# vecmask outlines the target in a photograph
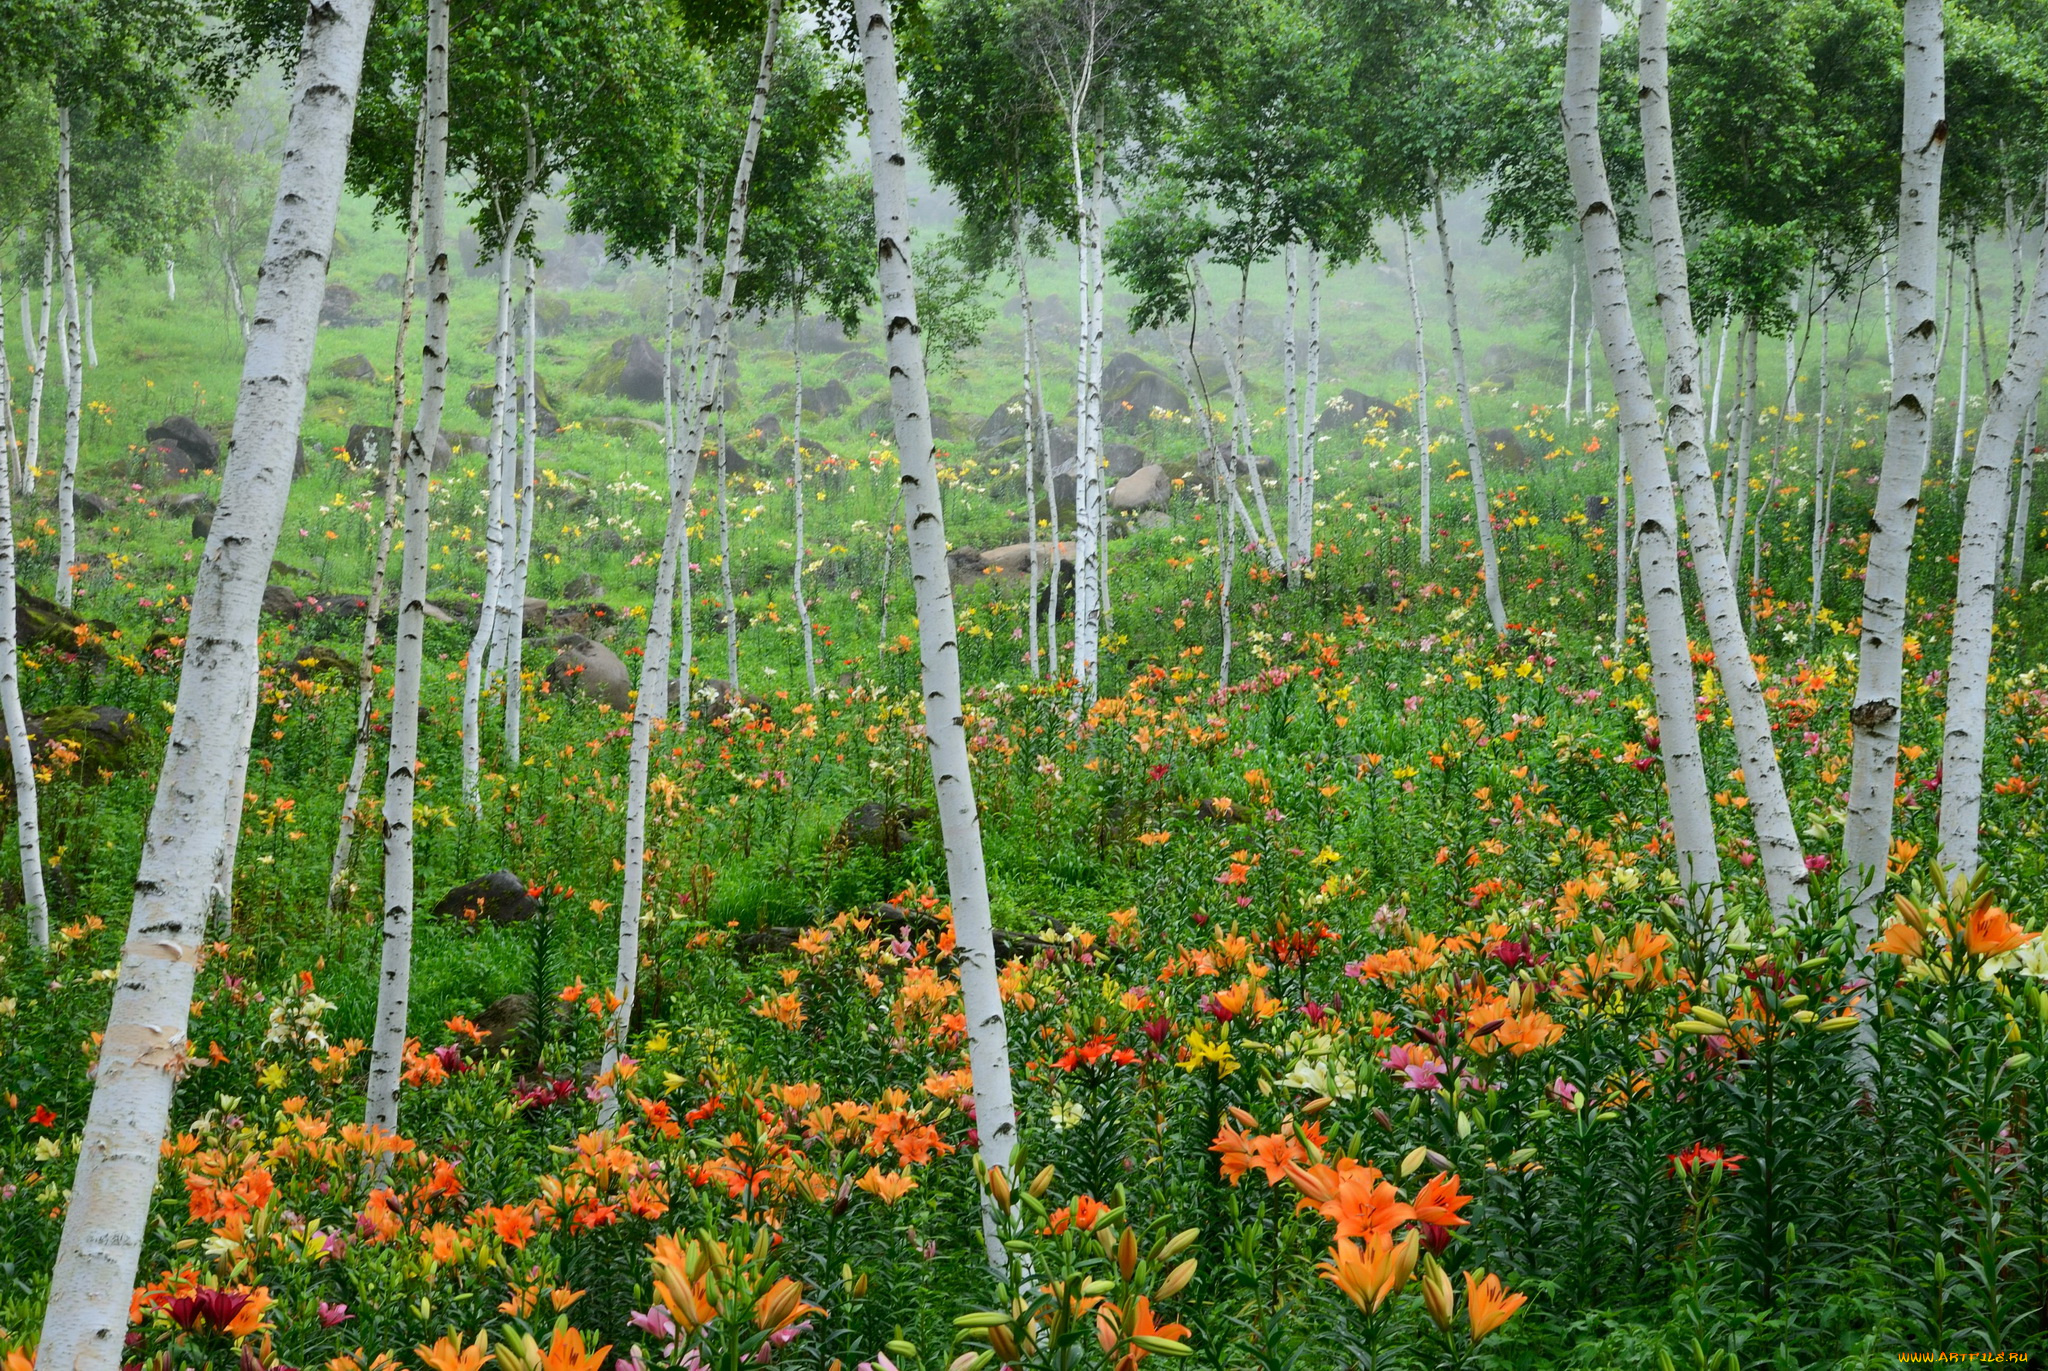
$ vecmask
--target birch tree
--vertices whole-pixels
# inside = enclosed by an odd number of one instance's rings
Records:
[[[23,907],[29,944],[37,953],[46,953],[49,946],[49,912],[44,882],[39,822],[38,785],[30,739],[20,697],[15,609],[18,571],[13,530],[11,481],[0,471],[0,722],[6,729],[17,813],[16,842],[21,874]],[[4,308],[0,310],[0,437],[10,461],[15,445],[12,429],[13,395],[6,355]]]
[[[1898,242],[1891,299],[1895,365],[1864,580],[1857,681],[1849,714],[1854,747],[1842,854],[1854,901],[1858,948],[1867,946],[1877,929],[1876,903],[1884,888],[1889,857],[1903,694],[1903,656],[1907,587],[1919,504],[1920,472],[1933,396],[1934,286],[1937,273],[1942,163],[1946,140],[1943,0],[1904,0],[1904,109],[1898,211]]]
[[[1711,464],[1704,433],[1701,351],[1695,325],[1679,202],[1668,87],[1668,0],[1642,0],[1638,20],[1638,85],[1648,201],[1647,215],[1667,357],[1665,428],[1674,450],[1703,614],[1729,709],[1771,908],[1779,918],[1805,899],[1810,877],[1772,736],[1772,723],[1743,626],[1742,606],[1716,514]]]
[[[75,596],[76,527],[75,497],[83,399],[83,358],[81,316],[72,206],[72,108],[67,104],[59,106],[56,210],[55,217],[58,261],[64,302],[63,325],[66,395],[63,448],[57,491],[59,538],[56,601],[68,608]]]
[[[1659,728],[1658,751],[1664,771],[1680,881],[1696,911],[1719,908],[1720,871],[1711,804],[1695,718],[1695,692],[1678,565],[1677,512],[1647,365],[1636,335],[1627,295],[1620,228],[1612,204],[1602,152],[1597,103],[1601,61],[1601,0],[1570,0],[1562,110],[1566,149],[1586,257],[1591,300],[1620,408],[1619,438],[1629,454],[1635,501],[1635,538]]]
[[[1418,433],[1417,448],[1420,472],[1419,491],[1419,563],[1425,567],[1431,565],[1433,553],[1433,529],[1432,502],[1434,477],[1433,446],[1430,427],[1429,374],[1424,317],[1416,281],[1411,239],[1406,223],[1400,226],[1404,278],[1413,322],[1417,393],[1415,412]],[[1573,293],[1574,319],[1576,315],[1577,278],[1575,273]],[[1567,423],[1569,419],[1570,377],[1567,381]]]
[[[1999,579],[2005,543],[2014,442],[2022,437],[2048,371],[2048,237],[2035,271],[2032,301],[2013,334],[2004,371],[1992,388],[1978,433],[1958,552],[1957,585],[1948,676],[1941,777],[1940,863],[1955,876],[1967,878],[1976,874],[1987,726],[1986,711]]]
[[[382,924],[377,1017],[372,1043],[365,1120],[369,1127],[396,1134],[407,1022],[415,899],[416,798],[419,763],[418,739],[430,539],[431,470],[445,408],[451,272],[446,224],[451,105],[449,85],[450,0],[427,0],[425,74],[420,96],[420,251],[427,268],[418,420],[404,447],[389,459],[397,467],[403,526],[388,747],[385,764],[382,821]]]
[[[462,710],[462,796],[471,816],[481,815],[481,698],[493,656],[503,641],[507,615],[520,616],[523,607],[506,603],[507,573],[514,518],[509,461],[517,421],[509,403],[514,372],[513,281],[519,242],[526,232],[538,178],[537,158],[529,152],[527,177],[515,193],[510,211],[497,220],[497,318],[493,347],[495,366],[489,434],[485,453],[487,488],[484,530],[486,553],[485,586],[476,629],[466,661]]]
[[[886,0],[854,0],[867,105],[884,330],[900,467],[905,526],[918,609],[925,735],[946,859],[980,1155],[988,1166],[1008,1168],[1016,1131],[1005,1020],[998,982],[985,864],[968,749],[943,516],[937,482],[909,236],[908,153],[903,136],[895,35]],[[989,1210],[984,1207],[984,1231],[990,1264],[1000,1271],[1008,1265]]]
[[[333,0],[308,9],[276,210],[258,286],[258,301],[220,504],[195,582],[177,703],[135,886],[128,941],[124,947],[41,1332],[39,1358],[45,1366],[112,1371],[124,1356],[123,1340],[178,1067],[190,1050],[186,1035],[193,983],[204,940],[207,890],[203,877],[224,841],[221,814],[236,755],[248,748],[252,718],[236,701],[255,670],[259,604],[283,520],[339,199],[369,11],[368,0]]]

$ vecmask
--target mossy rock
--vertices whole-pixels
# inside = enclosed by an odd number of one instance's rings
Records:
[[[58,747],[76,755],[76,775],[85,780],[96,779],[101,773],[122,774],[139,773],[146,765],[142,757],[144,732],[132,711],[112,706],[66,706],[27,720],[28,733],[39,760],[50,765],[62,765],[64,760],[53,755]]]
[[[616,394],[627,363],[625,357],[605,352],[598,355],[574,385],[574,389],[583,394],[596,395]]]
[[[89,621],[71,610],[24,590],[16,589],[15,629],[17,643],[23,648],[46,648],[69,654],[99,655],[95,640],[99,635],[114,631],[114,626],[104,621]]]

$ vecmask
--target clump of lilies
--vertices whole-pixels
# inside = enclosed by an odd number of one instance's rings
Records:
[[[1871,945],[1871,951],[1898,956],[1909,979],[1951,984],[1970,979],[1993,977],[2025,957],[2024,950],[2042,935],[2022,928],[1979,880],[1949,879],[1936,873],[1938,888],[1931,898],[1918,899],[1904,893],[1893,896],[1896,918]]]
[[[1142,1234],[1122,1189],[1109,1201],[1082,1193],[1055,1207],[1047,1199],[1056,1177],[1055,1167],[1044,1166],[1027,1185],[1014,1186],[1002,1167],[986,1167],[977,1160],[976,1170],[987,1198],[987,1231],[1007,1266],[998,1307],[955,1318],[956,1342],[967,1346],[948,1363],[949,1371],[983,1371],[992,1364],[1043,1371],[1070,1371],[1094,1348],[1113,1371],[1135,1371],[1149,1357],[1183,1358],[1192,1355],[1188,1328],[1159,1311],[1186,1290],[1199,1272],[1199,1259],[1187,1254],[1201,1234],[1193,1228],[1162,1236]]]
[[[1450,1336],[1456,1299],[1448,1277],[1436,1259],[1448,1250],[1453,1230],[1469,1224],[1460,1212],[1472,1202],[1446,1160],[1425,1146],[1413,1149],[1398,1165],[1399,1181],[1409,1181],[1427,1164],[1437,1169],[1408,1196],[1379,1167],[1342,1153],[1330,1156],[1317,1122],[1290,1119],[1277,1133],[1255,1133],[1256,1118],[1235,1106],[1229,1111],[1239,1128],[1223,1123],[1210,1150],[1220,1155],[1222,1175],[1234,1186],[1254,1171],[1263,1175],[1270,1187],[1287,1187],[1297,1194],[1297,1209],[1315,1212],[1335,1225],[1330,1254],[1316,1269],[1355,1306],[1364,1365],[1379,1366],[1379,1348],[1391,1321],[1392,1301],[1412,1284],[1420,1284],[1424,1306],[1439,1330]],[[1468,1343],[1447,1348],[1454,1362],[1498,1329],[1526,1302],[1526,1295],[1506,1292],[1496,1274],[1465,1272]]]
[[[803,1283],[781,1272],[775,1252],[774,1227],[764,1222],[755,1228],[741,1224],[724,1237],[709,1232],[687,1233],[681,1240],[663,1233],[650,1246],[654,1300],[648,1309],[632,1315],[631,1325],[651,1336],[652,1342],[637,1345],[618,1365],[636,1371],[654,1368],[683,1368],[687,1371],[739,1371],[739,1367],[766,1365],[813,1326],[805,1315],[824,1312],[803,1299]]]

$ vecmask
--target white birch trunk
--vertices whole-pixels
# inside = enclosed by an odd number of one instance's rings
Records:
[[[4,440],[6,459],[4,478],[8,481],[11,492],[21,486],[24,465],[20,437],[15,425],[13,380],[4,350],[4,338],[0,338],[0,391],[4,391],[5,403],[0,405],[0,440]],[[21,288],[23,328],[22,340],[25,348],[30,339],[26,281]],[[4,314],[4,305],[0,305],[0,314]]]
[[[1781,411],[1781,425],[1789,420],[1790,416],[1799,412],[1797,388],[1797,355],[1793,330],[1789,328],[1784,340],[1784,356],[1786,380],[1786,402]],[[1795,291],[1792,301],[1792,315],[1796,321],[1803,317],[1799,296]]]
[[[1734,441],[1726,457],[1722,475],[1723,493],[1721,505],[1728,519],[1726,534],[1728,554],[1731,558],[1739,554],[1751,450],[1754,444],[1759,396],[1758,373],[1758,330],[1754,320],[1746,317],[1739,332],[1737,341],[1738,383],[1738,410],[1734,420]]]
[[[1024,325],[1023,362],[1023,449],[1026,505],[1028,576],[1027,625],[1028,629],[1027,666],[1033,680],[1042,678],[1039,602],[1041,582],[1036,484],[1037,436],[1035,429],[1034,382],[1036,367],[1032,308],[1021,208],[1013,209],[1013,238],[1019,281],[1020,306]]]
[[[1099,672],[1099,655],[1102,645],[1114,637],[1114,605],[1109,590],[1109,518],[1107,499],[1106,427],[1103,417],[1102,376],[1105,352],[1106,314],[1106,254],[1105,173],[1106,141],[1098,118],[1093,174],[1090,258],[1092,290],[1091,322],[1095,333],[1090,358],[1094,487],[1091,492],[1092,503],[1091,520],[1097,544],[1095,583],[1099,617],[1097,632],[1098,670],[1091,670],[1087,688],[1090,700],[1096,695]]]
[[[1565,378],[1562,405],[1562,424],[1567,427],[1571,424],[1573,388],[1576,377],[1575,366],[1576,341],[1578,336],[1576,317],[1579,288],[1579,279],[1575,269],[1571,278],[1571,289],[1569,298],[1566,355],[1567,373]],[[1405,224],[1403,230],[1404,261],[1407,250]],[[1412,270],[1410,266],[1411,292],[1413,296]]]
[[[1083,205],[1079,223],[1082,303],[1082,341],[1078,382],[1075,537],[1076,565],[1073,665],[1077,701],[1083,709],[1095,699],[1099,676],[1099,660],[1107,613],[1104,571],[1106,492],[1104,488],[1101,374],[1103,335],[1100,238],[1102,150],[1098,132],[1092,186],[1083,187],[1078,159],[1075,166],[1076,188]]]
[[[231,249],[222,253],[222,265],[226,292],[238,333],[245,346],[248,342],[251,327],[243,285],[240,279],[238,265]]]
[[[1827,460],[1828,437],[1826,424],[1829,395],[1828,367],[1830,338],[1827,319],[1824,315],[1822,325],[1820,408],[1814,443],[1813,492],[1812,506],[1813,522],[1810,552],[1811,569],[1809,627],[1815,622],[1823,590],[1829,522],[1827,494],[1831,484]]]
[[[1955,421],[1952,433],[1949,476],[1951,487],[1959,481],[1969,412],[1969,370],[1971,321],[1976,299],[1975,283],[1976,271],[1975,255],[1973,248],[1968,257],[1964,272],[1966,284],[1961,320]]]
[[[1933,287],[1937,266],[1941,173],[1946,138],[1943,0],[1904,0],[1904,122],[1893,338],[1895,358],[1884,458],[1874,505],[1864,587],[1857,682],[1850,714],[1854,748],[1843,847],[1846,888],[1857,893],[1853,911],[1860,951],[1874,937],[1891,842],[1900,725],[1907,584],[1920,495],[1920,469],[1933,388]]]
[[[514,777],[522,763],[523,662],[524,608],[529,579],[532,542],[536,515],[538,387],[537,364],[537,267],[531,255],[526,260],[525,306],[526,324],[523,393],[523,439],[520,480],[517,494],[516,547],[513,558],[510,603],[518,609],[506,638],[504,724],[506,763]]]
[[[1247,536],[1271,569],[1280,570],[1284,564],[1284,550],[1275,536],[1254,449],[1244,365],[1248,278],[1240,271],[1240,292],[1234,311],[1232,345],[1223,355],[1232,398],[1232,427],[1234,450],[1229,491],[1237,519],[1244,525]],[[1239,471],[1251,486],[1258,517],[1256,521],[1244,504],[1239,486]],[[1197,277],[1198,306],[1211,320],[1215,314],[1207,297],[1206,284]]]
[[[1934,381],[1926,439],[1926,448],[1922,458],[1922,479],[1931,463],[1931,452],[1934,435],[1933,413],[1939,406],[1941,383],[1945,368],[1955,304],[1956,288],[1955,283],[1958,253],[1949,249],[1945,285],[1942,291],[1942,317],[1935,350]],[[1888,376],[1892,365],[1892,340],[1890,334],[1889,265],[1887,261],[1884,274],[1886,299],[1885,323],[1887,336]]]
[[[421,254],[427,269],[418,422],[405,448],[392,459],[398,464],[404,519],[383,811],[382,929],[377,1017],[372,1041],[365,1124],[392,1134],[397,1131],[408,1005],[415,890],[415,808],[426,595],[430,548],[429,506],[432,457],[439,442],[446,394],[450,267],[446,229],[449,122],[449,0],[428,0],[421,200]]]
[[[24,480],[19,490],[24,494],[34,494],[41,456],[41,414],[50,354],[51,329],[54,316],[53,292],[56,282],[55,232],[46,230],[44,237],[44,259],[41,309],[35,345],[31,351],[32,373],[30,396],[25,422]]]
[[[2039,449],[2036,436],[2039,414],[2038,403],[2029,410],[2028,430],[2024,441],[2014,508],[2010,555],[2007,576],[2008,583],[2017,588],[2025,589],[2024,573],[2030,530],[2034,473]]]
[[[487,449],[488,493],[486,512],[486,576],[478,623],[467,657],[464,683],[461,786],[464,805],[472,816],[481,816],[481,696],[487,689],[494,653],[501,643],[502,615],[521,616],[523,606],[504,604],[512,532],[510,406],[514,353],[511,297],[515,246],[523,230],[527,204],[524,196],[504,229],[504,241],[499,251],[497,324],[494,339],[494,391]]]
[[[1613,529],[1615,536],[1616,615],[1613,641],[1616,658],[1625,656],[1628,637],[1630,596],[1628,559],[1629,549],[1628,455],[1625,441],[1618,434],[1616,445],[1616,478],[1613,508]]]
[[[1669,0],[1642,0],[1638,24],[1639,52],[1638,89],[1648,200],[1648,221],[1667,356],[1666,427],[1675,456],[1701,605],[1734,733],[1770,905],[1778,919],[1806,900],[1810,878],[1772,734],[1772,722],[1742,622],[1742,601],[1718,523],[1700,392],[1702,354],[1694,326],[1688,264],[1679,204],[1669,95],[1668,38]]]
[[[222,815],[223,838],[212,881],[212,914],[217,936],[224,941],[232,934],[235,875],[244,806],[247,798],[247,777],[251,748],[244,747],[236,757]],[[246,708],[251,722],[260,720],[262,690],[260,669],[252,670],[246,684]]]
[[[804,661],[808,692],[815,699],[819,692],[816,668],[813,629],[803,581],[806,554],[805,535],[806,511],[802,438],[802,349],[798,325],[801,315],[801,290],[797,309],[793,309],[792,340],[795,402],[792,429],[792,484],[794,500],[794,553],[792,580],[796,612],[803,643]]]
[[[1582,410],[1586,423],[1592,423],[1595,418],[1593,407],[1593,347],[1597,326],[1590,321],[1584,339],[1581,370],[1583,388],[1582,395]]]
[[[1313,560],[1316,547],[1315,540],[1317,426],[1321,413],[1319,392],[1321,335],[1320,326],[1320,255],[1311,244],[1307,250],[1308,298],[1308,348],[1304,402],[1302,412],[1302,479],[1305,487],[1302,505],[1302,561],[1305,566]]]
[[[57,111],[57,270],[64,283],[64,460],[57,472],[57,603],[69,607],[79,588],[71,575],[78,558],[78,512],[71,506],[78,493],[78,425],[85,406],[85,361],[79,337],[78,290],[78,256],[71,239],[71,111],[68,106]]]
[[[725,672],[727,680],[737,688],[738,678],[739,645],[736,600],[733,584],[728,460],[722,376],[714,376],[708,383],[714,390],[716,409],[716,494],[720,557],[720,582],[723,605],[726,654]]]
[[[925,733],[946,856],[981,1157],[989,1166],[1008,1166],[1017,1135],[1006,1031],[999,988],[977,806],[969,763],[945,536],[930,434],[930,414],[909,250],[909,200],[894,38],[884,0],[856,0],[856,22],[862,49],[875,192],[882,305],[908,538],[919,610]],[[1006,1269],[1007,1257],[996,1236],[991,1210],[984,1204],[984,1233],[989,1261],[997,1271]]]
[[[75,498],[82,412],[83,367],[80,304],[74,242],[71,185],[71,110],[60,107],[57,208],[58,255],[64,303],[63,326],[66,402],[63,451],[58,484],[59,545],[56,601],[69,608],[75,599],[76,527]]]
[[[1659,721],[1659,747],[1671,813],[1678,879],[1696,913],[1718,912],[1720,877],[1711,804],[1695,720],[1696,701],[1678,562],[1677,514],[1647,366],[1630,313],[1619,228],[1611,203],[1597,120],[1602,5],[1600,0],[1571,0],[1562,108],[1568,160],[1586,252],[1592,301],[1620,411],[1619,439],[1631,459],[1638,565],[1645,611],[1647,646]]]
[[[1721,416],[1721,400],[1731,319],[1728,312],[1724,311],[1720,327],[1717,348],[1717,357],[1708,416],[1707,442],[1710,450],[1718,439]]]
[[[610,1082],[630,1033],[641,957],[639,947],[645,852],[645,807],[652,738],[658,720],[666,720],[670,621],[676,594],[683,595],[685,634],[689,631],[687,551],[687,519],[707,422],[714,405],[722,405],[725,360],[748,214],[750,184],[762,130],[779,37],[782,0],[769,0],[756,84],[730,202],[720,292],[710,315],[710,332],[702,350],[706,359],[682,422],[682,444],[670,467],[670,505],[635,710],[629,757],[624,885],[613,992],[619,1003],[606,1024],[598,1099],[600,1123],[608,1126],[618,1115],[617,1093]],[[686,640],[679,678],[683,684],[681,718],[688,720],[691,644]],[[691,311],[700,328],[706,310]],[[692,281],[702,281],[702,271],[692,271]],[[703,219],[700,200],[700,245]]]
[[[260,602],[284,516],[354,110],[356,88],[370,8],[368,0],[333,0],[308,12],[276,204],[261,275],[257,328],[245,364],[219,509],[198,571],[177,704],[136,882],[130,923],[44,1318],[39,1349],[41,1365],[73,1371],[114,1371],[124,1356],[123,1340],[175,1082],[190,1047],[186,1035],[195,974],[205,933],[207,873],[221,843],[220,816],[235,757],[248,746],[251,718],[232,702],[255,670]]]
[[[1420,469],[1420,506],[1419,561],[1423,567],[1431,566],[1433,549],[1432,507],[1433,483],[1433,446],[1430,429],[1429,373],[1426,359],[1424,318],[1414,270],[1413,257],[1407,226],[1404,222],[1401,227],[1404,272],[1414,329],[1417,394],[1415,413],[1418,430],[1418,461]],[[1575,350],[1576,327],[1575,316],[1567,349],[1568,360]],[[1566,407],[1568,423],[1570,383],[1568,378]],[[1574,317],[1577,291],[1577,277],[1574,273]]]
[[[400,316],[394,348],[392,447],[388,453],[371,452],[373,469],[380,470],[382,514],[373,563],[368,609],[358,667],[358,695],[351,769],[345,786],[335,850],[330,867],[329,904],[337,910],[347,903],[347,875],[352,862],[359,807],[374,738],[375,658],[380,642],[380,623],[387,586],[390,550],[403,515],[400,473],[408,435],[405,390],[405,355],[416,292],[423,203],[422,176],[427,117],[424,99],[416,131]]]
[[[5,722],[17,812],[17,844],[23,891],[23,909],[30,948],[39,954],[46,953],[49,945],[49,913],[40,852],[38,788],[33,755],[20,696],[15,611],[18,571],[12,520],[11,482],[0,478],[0,722]],[[0,310],[0,437],[11,460],[15,447],[12,425],[12,384],[5,353],[4,310]]]
[[[1496,638],[1506,635],[1507,625],[1502,597],[1490,502],[1486,488],[1485,463],[1473,413],[1458,318],[1454,273],[1455,269],[1441,189],[1433,189],[1433,207],[1444,280],[1454,384],[1466,448],[1475,507],[1475,525],[1482,558],[1482,576],[1488,614]]]
[[[1293,589],[1301,584],[1301,566],[1304,559],[1302,504],[1306,483],[1302,459],[1301,411],[1298,383],[1300,368],[1297,356],[1296,316],[1300,305],[1296,245],[1291,241],[1283,246],[1282,259],[1285,284],[1285,303],[1283,315],[1283,375],[1286,472],[1285,477],[1285,524],[1287,584]]]
[[[1940,825],[1940,864],[1954,876],[1971,877],[1977,869],[1990,670],[2001,558],[2005,548],[2008,490],[2015,441],[2020,439],[2048,368],[2048,270],[2037,269],[2032,305],[2014,330],[2005,371],[1991,389],[1979,431],[1960,540],[1944,728]],[[2048,236],[2044,236],[2041,267],[2048,267]]]
[[[84,283],[83,306],[83,342],[86,364],[95,370],[99,365],[94,328],[94,282],[88,278]]]
[[[1730,559],[1738,558],[1747,526],[1752,460],[1759,415],[1759,360],[1760,330],[1752,323],[1747,332],[1747,351],[1746,366],[1747,388],[1740,428],[1740,441],[1734,454],[1730,476],[1729,516],[1730,522],[1727,532],[1727,548]]]

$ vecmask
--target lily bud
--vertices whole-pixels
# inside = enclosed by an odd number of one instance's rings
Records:
[[[1028,1193],[1034,1198],[1042,1199],[1052,1183],[1055,1175],[1055,1166],[1048,1164],[1033,1179],[1027,1188]]]
[[[1154,1300],[1163,1301],[1181,1292],[1190,1282],[1197,1270],[1199,1259],[1191,1257],[1182,1262],[1169,1273],[1154,1295]]]
[[[1420,1255],[1420,1233],[1415,1229],[1411,1228],[1403,1242],[1394,1250],[1394,1274],[1390,1284],[1393,1289],[1397,1290],[1406,1284],[1413,1274]]]
[[[1125,1281],[1131,1280],[1135,1272],[1138,1256],[1138,1249],[1134,1231],[1126,1228],[1117,1246],[1116,1260],[1120,1274]]]
[[[1001,1210],[1006,1214],[1010,1212],[1012,1201],[1011,1187],[1000,1166],[987,1168],[986,1182],[989,1193]]]
[[[1192,1348],[1176,1340],[1153,1335],[1135,1334],[1130,1339],[1134,1345],[1147,1351],[1170,1357],[1186,1357],[1192,1355]]]
[[[1455,1311],[1455,1295],[1447,1273],[1438,1265],[1433,1256],[1423,1258],[1420,1280],[1426,1310],[1441,1332],[1449,1333]]]

